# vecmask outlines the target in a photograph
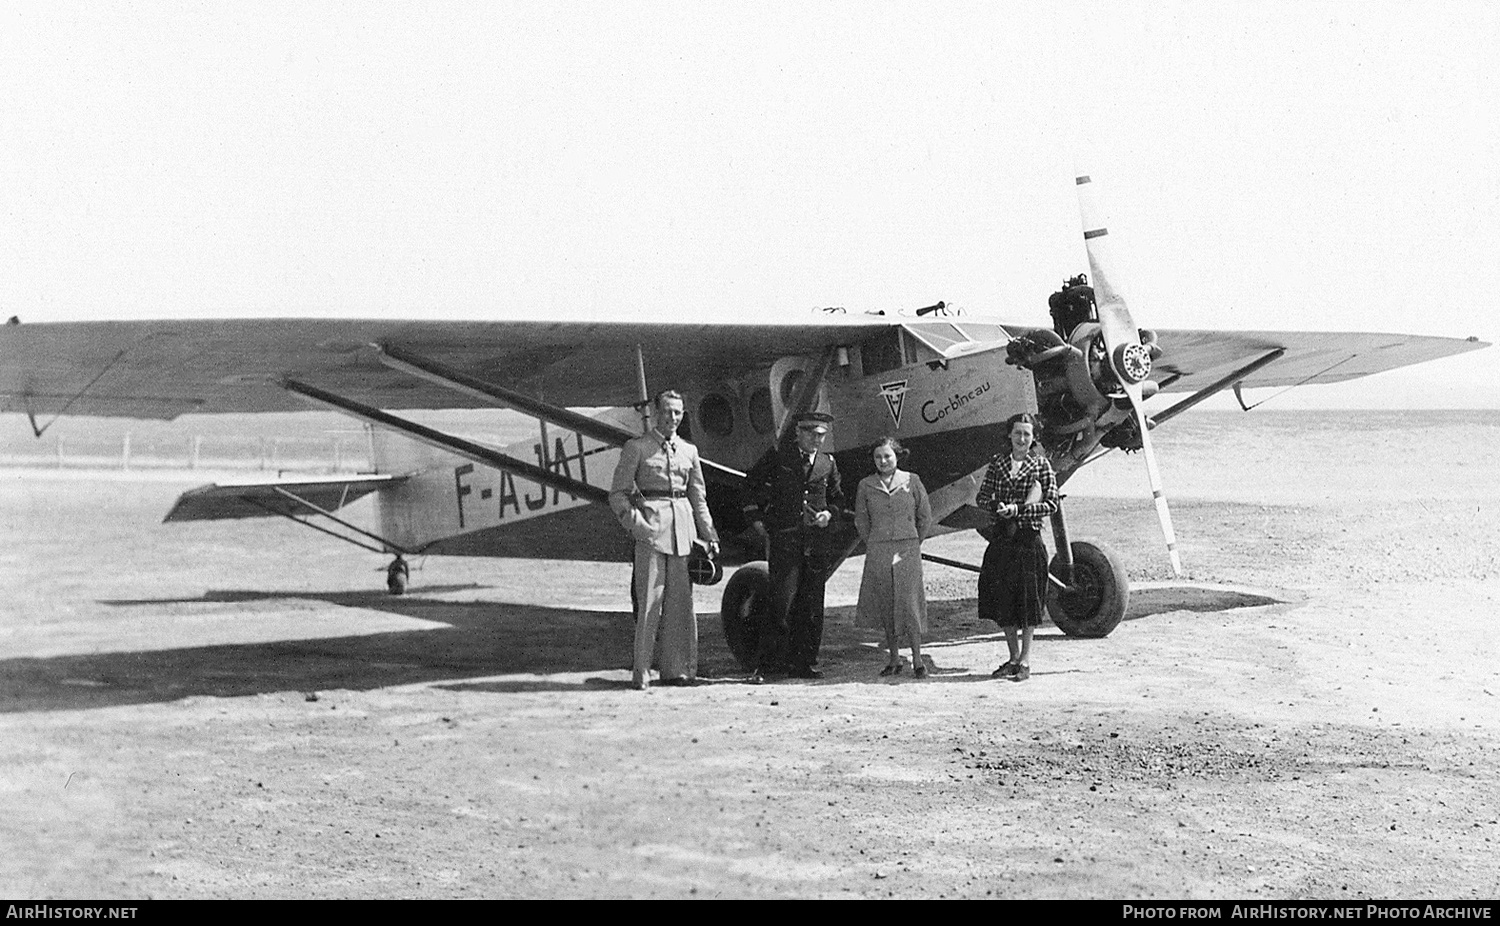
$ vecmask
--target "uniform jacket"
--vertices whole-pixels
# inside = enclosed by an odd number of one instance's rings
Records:
[[[808,465],[806,457],[795,445],[769,450],[747,475],[750,503],[746,508],[747,520],[762,520],[769,530],[785,530],[803,525],[804,506],[813,511],[832,510],[836,516],[847,507],[837,467],[833,457],[825,452],[817,451],[812,466]]]
[[[932,513],[927,493],[919,477],[905,471],[897,470],[891,490],[887,493],[878,473],[866,477],[859,483],[856,496],[855,525],[862,539],[870,543],[925,539],[932,529]]]
[[[649,545],[658,552],[674,555],[689,555],[695,535],[706,542],[718,540],[707,503],[705,484],[696,447],[678,435],[669,441],[653,430],[624,444],[612,482],[609,503],[618,520],[639,544]],[[658,493],[679,493],[676,497],[645,497]]]

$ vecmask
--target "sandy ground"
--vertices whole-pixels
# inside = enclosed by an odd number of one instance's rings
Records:
[[[1500,647],[1493,630],[1500,590],[1500,494],[1490,468],[1468,486],[1420,485],[1393,511],[1354,483],[1335,493],[1226,484],[1181,473],[1174,508],[1189,579],[1169,582],[1149,503],[1078,493],[1069,508],[1074,529],[1125,550],[1136,585],[1127,622],[1106,640],[1076,641],[1044,626],[1028,683],[991,681],[1002,639],[974,619],[972,575],[929,565],[935,630],[928,681],[877,679],[883,659],[872,634],[851,627],[858,560],[833,579],[824,680],[749,687],[722,644],[715,589],[698,590],[706,686],[627,690],[630,619],[621,606],[625,567],[429,559],[414,575],[413,594],[396,600],[379,593],[378,558],[278,524],[158,526],[182,481],[0,472],[7,599],[0,609],[0,895],[15,898],[742,897],[1479,898],[1500,897],[1495,851],[1500,834]],[[979,539],[958,535],[931,542],[930,552],[977,562]]]

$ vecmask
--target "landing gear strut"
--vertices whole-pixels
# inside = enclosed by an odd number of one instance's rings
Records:
[[[1107,636],[1123,618],[1128,604],[1129,588],[1127,575],[1119,558],[1112,550],[1095,542],[1070,540],[1060,498],[1058,509],[1050,516],[1057,553],[1049,566],[1047,610],[1054,623],[1069,636],[1096,638]]]

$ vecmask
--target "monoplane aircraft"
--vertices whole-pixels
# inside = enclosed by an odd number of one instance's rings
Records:
[[[1221,390],[1338,382],[1487,346],[1477,340],[1396,334],[1142,329],[1116,285],[1107,229],[1096,217],[1087,176],[1078,182],[1089,269],[1050,297],[1052,325],[1040,327],[948,313],[942,302],[905,316],[827,311],[801,322],[386,321],[311,319],[15,323],[0,327],[0,403],[39,422],[64,414],[166,419],[192,413],[282,412],[315,406],[336,409],[372,427],[375,473],[225,482],[188,491],[175,504],[166,521],[282,516],[392,556],[386,576],[393,593],[406,589],[408,556],[423,554],[628,562],[631,544],[604,502],[620,446],[645,427],[646,396],[668,386],[688,395],[686,430],[706,461],[710,508],[725,544],[718,564],[697,556],[694,578],[716,583],[723,566],[739,566],[725,585],[721,606],[726,640],[741,662],[752,659],[768,582],[762,547],[742,517],[744,471],[807,410],[828,411],[838,421],[829,442],[848,485],[872,471],[870,448],[881,435],[896,434],[909,449],[944,531],[975,527],[987,517],[971,505],[988,461],[1008,447],[1002,423],[1019,410],[1039,413],[1042,445],[1062,481],[1109,449],[1141,452],[1174,571],[1181,568],[1150,431]],[[1069,635],[1105,636],[1119,623],[1128,603],[1128,582],[1119,557],[1099,543],[1073,538],[1062,510],[1055,515],[1050,616]],[[498,406],[536,419],[537,438],[503,448],[427,427],[400,411]],[[360,526],[338,511],[370,493],[376,500],[375,524]],[[1184,393],[1178,402],[1148,416],[1143,403],[1157,393]],[[852,523],[836,526],[845,557],[859,552]]]

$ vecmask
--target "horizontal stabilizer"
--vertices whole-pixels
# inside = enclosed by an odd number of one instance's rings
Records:
[[[371,493],[400,484],[407,477],[388,474],[368,474],[349,476],[307,477],[287,479],[214,483],[190,490],[181,495],[166,516],[163,522],[238,519],[276,515],[295,516],[312,514],[318,510],[333,511]]]

